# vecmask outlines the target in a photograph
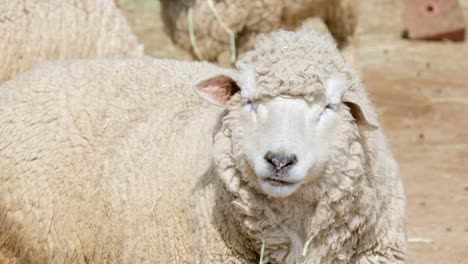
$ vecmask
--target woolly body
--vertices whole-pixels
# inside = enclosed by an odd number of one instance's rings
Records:
[[[353,80],[359,80],[359,76],[343,60],[331,39],[308,32],[293,33],[281,31],[259,39],[256,50],[246,55],[238,65],[240,72],[226,70],[204,63],[151,60],[68,62],[41,65],[0,87],[0,182],[0,258],[29,263],[60,261],[70,263],[92,262],[225,263],[256,263],[263,238],[267,254],[273,263],[404,263],[406,252],[405,221],[405,201],[396,163],[392,157],[380,128],[372,129],[356,124],[347,106],[341,105],[336,111],[347,123],[332,135],[330,159],[321,176],[304,185],[288,197],[276,198],[266,195],[257,184],[245,157],[244,137],[239,117],[242,99],[239,93],[232,96],[227,111],[207,106],[189,90],[189,86],[211,76],[222,75],[236,80],[250,100],[271,98],[284,95],[313,100],[324,93],[323,84],[329,74],[340,73]],[[375,114],[361,82],[357,81],[349,91],[360,99],[370,120]],[[254,70],[254,78],[246,78],[248,72]]]
[[[236,36],[237,53],[242,54],[253,48],[256,37],[259,33],[266,33],[280,28],[295,29],[306,19],[312,17],[321,17],[328,25],[330,30],[337,40],[344,42],[353,34],[356,23],[356,0],[335,0],[331,1],[315,0],[297,0],[293,1],[277,0],[242,0],[240,1],[213,1],[216,11],[226,25]],[[229,36],[217,20],[206,0],[193,0],[189,1],[181,0],[163,0],[161,13],[167,29],[173,41],[179,46],[188,51],[193,51],[193,45],[190,40],[188,9],[193,8],[193,15],[192,24],[197,46],[204,59],[225,63],[226,59],[230,57],[230,41]]]
[[[195,257],[191,242],[193,229],[201,227],[189,219],[192,188],[198,178],[210,167],[212,132],[220,111],[204,104],[190,89],[191,83],[208,73],[221,71],[218,67],[203,63],[148,59],[129,60],[100,60],[42,63],[0,86],[0,232],[0,258],[9,259],[13,263],[193,263]]]
[[[112,58],[139,57],[143,56],[143,47],[132,32],[124,17],[115,5],[113,0],[53,0],[49,1],[41,0],[27,0],[23,1],[1,1],[0,7],[0,31],[2,35],[0,42],[0,81],[11,79],[17,74],[28,69],[35,63],[44,60],[82,58]]]

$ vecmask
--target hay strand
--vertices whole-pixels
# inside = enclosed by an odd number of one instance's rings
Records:
[[[217,11],[212,0],[207,0],[209,6],[212,12],[216,19],[223,29],[229,36],[230,40],[231,58],[231,63],[234,63],[236,60],[236,52],[235,35],[233,31],[226,25]]]
[[[408,238],[408,243],[424,243],[426,244],[433,243],[433,240],[430,238],[423,238],[415,237],[413,238]]]
[[[306,242],[304,245],[302,253],[302,257],[305,258],[307,256],[308,250],[309,247],[311,242],[314,237],[315,236],[311,236]]]
[[[198,59],[199,60],[204,60],[204,58],[201,53],[197,45],[196,40],[195,34],[193,26],[193,10],[191,6],[188,11],[188,17],[189,35],[192,48]]]
[[[265,264],[269,263],[269,258],[267,255],[266,257],[264,256],[265,246],[265,242],[262,238],[262,243],[260,255],[260,259],[259,264]]]

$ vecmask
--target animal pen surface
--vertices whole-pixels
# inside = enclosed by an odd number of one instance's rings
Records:
[[[362,73],[370,94],[378,110],[388,139],[400,166],[408,201],[408,215],[409,263],[467,263],[468,255],[468,76],[468,43],[408,41],[400,38],[403,27],[401,2],[392,0],[361,0],[357,34],[350,47],[355,63]],[[174,46],[164,32],[159,12],[159,3],[155,0],[121,0],[120,5],[134,30],[145,47],[145,55],[167,58],[190,59],[190,55]],[[465,21],[468,21],[468,0],[463,0],[459,1],[464,11]]]

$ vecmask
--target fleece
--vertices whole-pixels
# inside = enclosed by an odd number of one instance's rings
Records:
[[[357,0],[334,0],[330,1],[316,0],[265,0],[213,1],[214,12],[206,0],[161,0],[161,13],[166,28],[175,44],[192,53],[195,45],[204,59],[221,63],[228,64],[231,57],[231,44],[230,37],[223,24],[235,35],[236,56],[240,56],[254,47],[257,35],[261,33],[267,33],[280,28],[285,28],[291,30],[298,28],[306,20],[313,17],[323,19],[332,34],[340,43],[345,44],[354,33],[357,21]],[[190,39],[190,22],[193,29],[193,40]],[[216,19],[215,12],[219,15],[220,20]],[[192,13],[191,21],[189,15],[189,9]]]
[[[193,236],[194,231],[210,224],[210,215],[196,222],[191,221],[190,205],[197,202],[191,194],[201,176],[211,168],[212,130],[222,109],[210,107],[191,92],[191,84],[206,74],[221,71],[219,67],[205,63],[150,59],[130,59],[126,60],[103,60],[44,62],[0,85],[0,263],[197,263],[195,247],[203,238]],[[223,252],[213,252],[221,257]]]
[[[92,58],[110,58],[143,57],[143,47],[132,32],[124,17],[116,6],[113,0],[37,0],[9,1],[0,1],[0,31],[2,36],[0,40],[0,82],[9,79],[26,70],[36,63],[44,60]]]

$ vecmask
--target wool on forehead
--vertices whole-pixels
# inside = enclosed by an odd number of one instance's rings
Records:
[[[240,81],[243,91],[242,96],[252,100],[283,95],[303,97],[307,99],[312,99],[318,95],[324,93],[324,85],[328,77],[336,73],[343,73],[348,79],[352,79],[353,71],[345,62],[332,37],[325,35],[320,35],[313,31],[305,30],[294,32],[281,30],[259,37],[254,50],[243,56],[236,65],[241,73]]]

